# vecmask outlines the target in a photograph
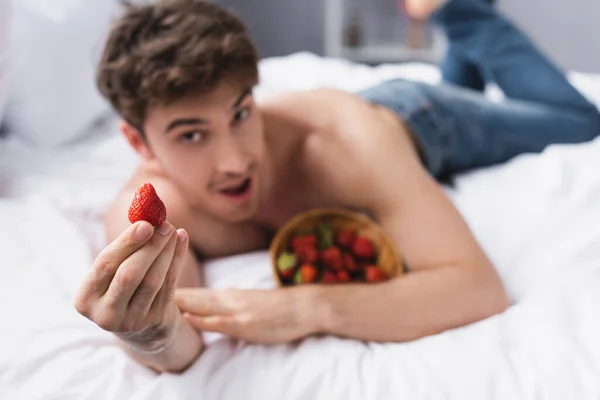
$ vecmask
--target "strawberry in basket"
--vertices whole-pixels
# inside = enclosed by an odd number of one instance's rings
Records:
[[[329,223],[321,221],[312,229],[298,230],[290,239],[285,249],[276,257],[276,270],[283,284],[296,284],[319,283],[327,284],[351,282],[378,282],[389,279],[384,270],[376,265],[376,249],[369,239],[359,234],[356,230],[347,228],[336,229]]]

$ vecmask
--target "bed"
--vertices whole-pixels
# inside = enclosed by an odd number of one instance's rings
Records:
[[[77,314],[71,304],[78,286],[103,243],[102,220],[106,208],[134,167],[137,159],[117,131],[116,118],[107,118],[78,143],[62,148],[42,150],[10,137],[0,144],[0,242],[3,246],[0,267],[0,313],[2,320],[0,347],[0,399],[105,399],[459,399],[600,399],[600,227],[600,139],[586,144],[552,146],[539,155],[523,155],[506,164],[459,176],[454,187],[445,189],[497,267],[513,304],[507,312],[474,324],[408,343],[372,343],[329,337],[313,337],[296,344],[271,346],[253,345],[212,334],[205,337],[209,345],[202,357],[184,375],[156,374],[134,363],[120,350],[112,336]],[[367,66],[301,53],[260,62],[261,81],[257,97],[273,91],[327,86],[355,91],[397,75],[430,82],[439,80],[438,70],[422,64]],[[273,288],[267,253],[258,252],[209,262],[204,269],[210,287]],[[600,105],[600,76],[570,73],[570,80],[596,103]],[[488,94],[498,100],[502,95],[492,87]]]

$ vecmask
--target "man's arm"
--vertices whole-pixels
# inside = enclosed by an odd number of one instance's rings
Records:
[[[202,339],[198,332],[186,321],[181,318],[181,313],[172,299],[174,318],[178,320],[177,329],[168,339],[159,341],[155,343],[144,343],[153,340],[142,335],[129,335],[115,334],[119,339],[120,346],[137,362],[158,372],[182,372],[192,364],[200,354],[203,347]],[[107,214],[106,223],[106,232],[109,243],[119,237],[130,225],[126,217],[129,204],[129,198],[122,195],[112,206]],[[199,270],[199,264],[191,251],[187,251],[178,277],[177,286],[186,285],[194,281],[194,276]],[[183,219],[179,217],[181,212],[177,207],[176,200],[168,190],[159,184],[157,190],[164,189],[160,192],[168,207],[168,218],[176,228],[182,228],[177,223]],[[153,348],[165,347],[161,352],[148,352],[143,349],[149,345]]]
[[[158,352],[145,352],[143,349],[145,344],[143,340],[116,334],[121,340],[119,340],[119,345],[129,356],[140,364],[159,372],[166,372],[177,373],[184,372],[199,356],[203,348],[202,338],[196,330],[186,321],[182,318],[178,308],[174,314],[180,321],[177,326],[178,327],[173,336],[162,344],[158,342],[159,347],[165,346],[163,350]],[[188,251],[188,253],[182,269],[192,268],[196,262]]]
[[[508,303],[502,284],[490,262],[476,243],[462,218],[434,183],[420,182],[417,192],[423,195],[406,200],[396,211],[381,215],[382,224],[398,245],[409,268],[408,275],[381,284],[347,285],[324,287],[302,288],[309,304],[322,308],[322,313],[315,313],[314,330],[364,340],[389,341],[408,341],[480,320],[505,310]]]
[[[410,272],[406,276],[382,284],[305,288],[309,303],[323,306],[323,312],[317,315],[316,329],[333,334],[369,340],[396,341],[410,340],[474,322],[504,311],[509,304],[502,284],[493,266],[475,239],[463,218],[440,187],[422,166],[408,135],[383,131],[372,134],[373,140],[361,142],[353,147],[355,152],[353,176],[343,177],[356,184],[360,178],[360,190],[367,196],[364,200],[396,244]],[[369,187],[367,182],[377,182],[375,186]]]

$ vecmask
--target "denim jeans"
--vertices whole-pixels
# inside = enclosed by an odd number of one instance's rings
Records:
[[[486,81],[481,74],[478,66],[470,62],[464,57],[462,56],[460,51],[453,43],[449,43],[447,48],[445,57],[440,66],[443,80],[447,82],[482,92],[485,88]],[[480,0],[494,5],[495,0]]]
[[[359,93],[367,101],[388,107],[399,115],[414,136],[424,164],[432,175],[441,180],[464,171],[504,162],[519,154],[541,152],[546,146],[556,143],[579,143],[589,141],[600,134],[600,112],[570,84],[562,72],[551,62],[516,28],[495,10],[489,2],[478,0],[450,0],[432,15],[432,19],[446,33],[454,61],[461,59],[468,69],[455,73],[456,81],[433,85],[401,79],[391,80]],[[500,103],[487,100],[481,92],[477,78],[496,83],[508,98]],[[475,70],[477,75],[469,76]]]

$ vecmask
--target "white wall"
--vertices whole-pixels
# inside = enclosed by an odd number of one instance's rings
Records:
[[[562,67],[589,72],[600,72],[600,0],[499,0],[499,8],[513,19],[548,54]],[[323,54],[323,0],[220,0],[221,4],[232,7],[244,17],[261,51],[262,56],[284,55],[296,51],[305,50]],[[389,8],[389,3],[394,3],[398,0],[364,0],[371,7],[377,7],[383,11]],[[350,4],[360,0],[345,0]]]
[[[324,0],[219,0],[218,2],[227,7],[231,7],[241,15],[247,24],[254,39],[258,44],[261,56],[265,57],[290,54],[289,53],[304,50],[323,54],[323,39],[324,25],[322,12]]]
[[[564,68],[574,69],[582,71],[600,73],[600,0],[500,0],[499,8],[510,17],[548,54]]]

